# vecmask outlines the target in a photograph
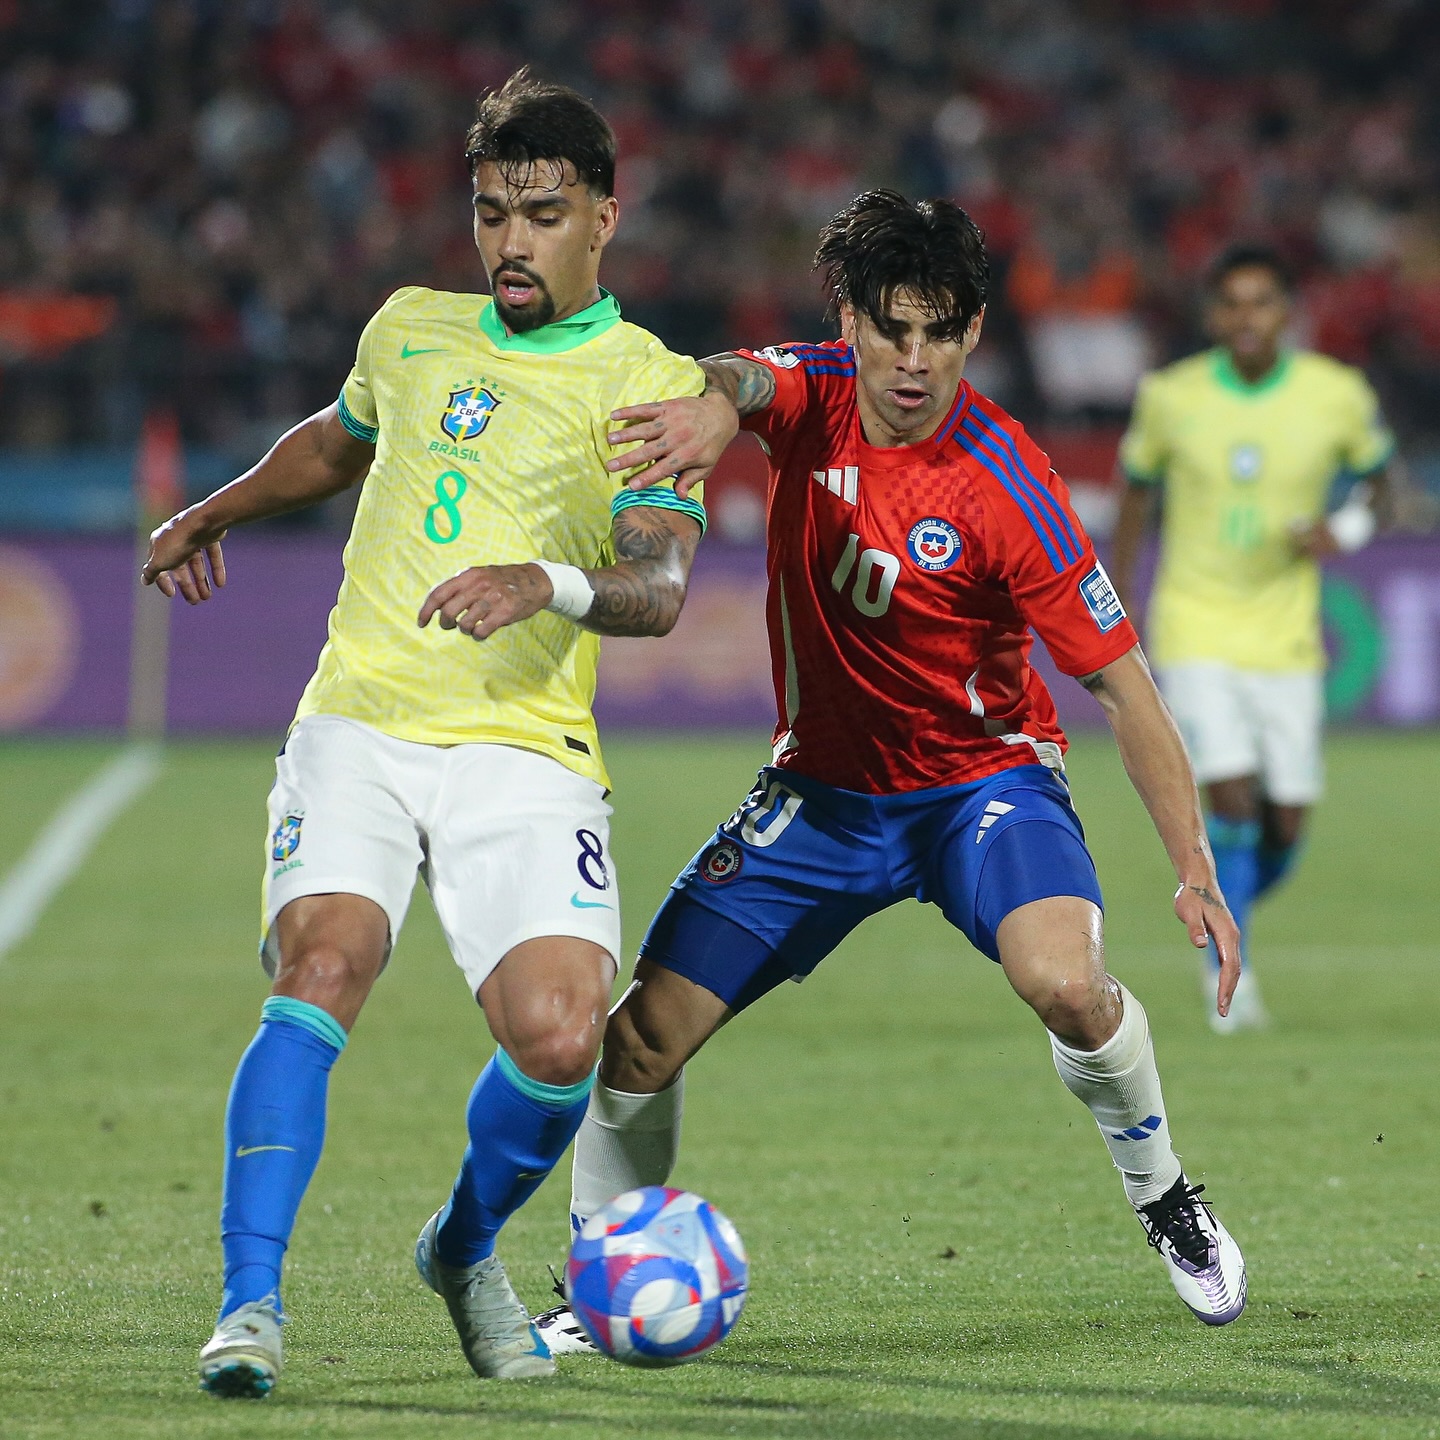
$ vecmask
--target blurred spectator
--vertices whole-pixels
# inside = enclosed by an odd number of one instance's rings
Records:
[[[129,444],[157,399],[176,409],[189,440],[243,448],[334,397],[364,321],[390,289],[405,282],[478,289],[460,142],[476,95],[523,61],[596,97],[620,133],[622,229],[604,272],[630,315],[679,347],[704,352],[736,342],[819,336],[822,304],[808,266],[818,223],[862,185],[954,194],[988,229],[997,281],[976,377],[1027,420],[1109,418],[1125,410],[1140,370],[1194,344],[1194,281],[1219,246],[1240,236],[1279,243],[1300,270],[1308,338],[1370,371],[1403,428],[1440,439],[1440,214],[1434,207],[1440,116],[1440,7],[1422,0],[599,0],[0,0],[0,445]]]

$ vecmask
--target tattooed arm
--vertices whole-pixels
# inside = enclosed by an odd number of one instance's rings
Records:
[[[1219,1012],[1226,1015],[1240,970],[1239,934],[1219,888],[1193,773],[1180,734],[1157,689],[1142,651],[1136,646],[1111,664],[1078,679],[1098,700],[1110,724],[1129,778],[1149,813],[1180,881],[1173,905],[1196,948],[1204,948],[1213,936],[1221,959]]]
[[[699,522],[685,514],[653,506],[634,505],[615,514],[611,531],[617,559],[614,565],[582,571],[596,594],[590,611],[576,623],[601,635],[660,636],[673,629],[686,596],[691,565],[701,534]],[[480,642],[503,627],[526,619],[543,610],[555,596],[552,582],[544,570],[532,563],[468,568],[435,588],[427,598],[417,620],[422,629],[438,614],[441,629],[461,631]]]
[[[580,624],[585,628],[604,635],[651,636],[666,635],[674,626],[686,597],[690,570],[701,533],[698,521],[682,513],[651,506],[635,505],[617,512],[612,525],[616,564],[584,572],[595,591],[595,602]]]
[[[606,463],[609,470],[618,473],[639,465],[645,467],[626,481],[633,490],[675,479],[675,492],[683,498],[693,486],[708,477],[738,430],[740,418],[767,408],[776,397],[775,373],[764,364],[733,353],[723,353],[698,362],[706,377],[706,390],[699,396],[631,406],[613,411],[610,419],[621,424],[607,436],[612,445],[640,442],[638,447]]]

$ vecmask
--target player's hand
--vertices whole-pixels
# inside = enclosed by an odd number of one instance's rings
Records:
[[[142,570],[142,584],[155,586],[165,596],[172,598],[178,593],[193,607],[211,598],[215,590],[226,584],[226,570],[220,542],[226,532],[213,526],[205,517],[202,506],[195,506],[176,515],[152,532],[148,557]]]
[[[1223,1017],[1228,1014],[1241,969],[1240,935],[1236,924],[1218,890],[1209,885],[1182,883],[1176,893],[1174,903],[1175,913],[1187,930],[1193,945],[1198,949],[1205,949],[1213,937],[1221,963],[1216,1012]]]
[[[1313,523],[1301,522],[1292,527],[1290,533],[1291,543],[1297,555],[1317,560],[1324,560],[1340,553],[1340,548],[1328,523],[1324,519]]]
[[[612,445],[639,443],[638,447],[608,461],[606,468],[614,474],[639,466],[645,467],[626,481],[630,488],[639,490],[675,477],[675,494],[684,499],[693,486],[707,479],[740,426],[735,406],[722,395],[706,395],[631,406],[612,411],[611,420],[619,424],[606,437]]]
[[[544,609],[553,597],[554,591],[549,577],[538,566],[527,564],[467,568],[433,589],[419,612],[418,623],[422,629],[438,614],[441,629],[460,630],[477,641],[483,641],[499,629],[530,617]]]

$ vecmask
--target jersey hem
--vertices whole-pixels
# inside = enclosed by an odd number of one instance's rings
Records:
[[[966,779],[946,780],[931,780],[911,785],[894,785],[889,788],[856,789],[852,786],[840,784],[795,766],[773,761],[764,768],[780,774],[811,782],[842,793],[868,799],[915,794],[926,791],[954,790],[980,784],[1006,772],[1026,768],[1038,768],[1050,775],[1063,774],[1045,765],[1038,759],[1032,746],[1007,745],[1003,753],[996,752],[994,765]],[[1053,738],[1034,736],[1035,742],[1055,745],[1062,754],[1068,749],[1068,743],[1062,733]]]
[[[390,725],[335,709],[317,709],[297,712],[290,725],[291,732],[301,720],[314,716],[325,715],[346,720],[397,740],[440,748],[477,744],[503,746],[543,756],[608,791],[610,787],[609,777],[600,755],[598,737],[592,724],[575,737],[593,745],[592,756],[585,757],[560,746],[551,747],[534,739],[501,732],[482,733],[447,731],[422,733],[410,727]]]

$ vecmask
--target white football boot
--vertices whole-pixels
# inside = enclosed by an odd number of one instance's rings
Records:
[[[271,1392],[282,1368],[281,1317],[274,1296],[242,1305],[219,1321],[211,1338],[201,1350],[199,1364],[200,1387],[206,1391],[222,1398],[263,1398]]]
[[[550,1351],[512,1288],[497,1256],[493,1255],[470,1267],[453,1267],[442,1263],[434,1251],[439,1212],[423,1227],[415,1247],[415,1263],[421,1280],[445,1301],[467,1360],[480,1378],[519,1379],[554,1375],[555,1367]]]
[[[1183,1174],[1162,1198],[1136,1210],[1151,1246],[1160,1254],[1180,1299],[1206,1325],[1221,1326],[1236,1320],[1246,1307],[1247,1292],[1245,1263],[1239,1247],[1205,1202],[1199,1198],[1205,1186],[1191,1186]]]
[[[1219,982],[1219,970],[1207,957],[1202,963],[1202,986],[1207,1006],[1207,1016],[1210,1027],[1216,1034],[1232,1034],[1247,1030],[1263,1030],[1269,1026],[1269,1018],[1254,972],[1247,966],[1242,968],[1228,1016],[1220,1016],[1216,1010]]]
[[[551,1275],[555,1279],[554,1292],[562,1302],[533,1318],[533,1324],[554,1356],[569,1355],[600,1356],[601,1352],[573,1314],[567,1299],[563,1285],[552,1268]]]

